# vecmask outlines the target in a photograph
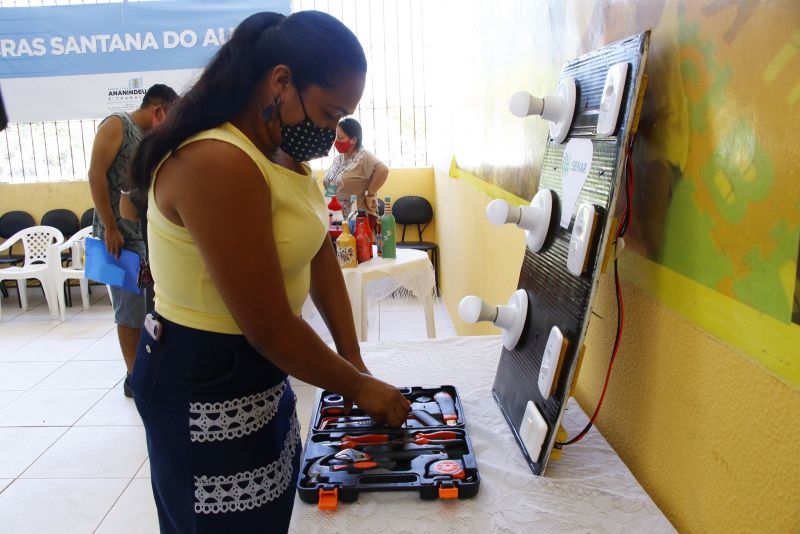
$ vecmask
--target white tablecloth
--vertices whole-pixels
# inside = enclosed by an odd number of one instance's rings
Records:
[[[479,495],[470,499],[423,501],[416,492],[363,492],[355,504],[340,503],[337,512],[321,512],[316,507],[296,499],[290,532],[298,534],[323,533],[412,533],[417,534],[613,532],[643,532],[650,534],[675,531],[671,525],[602,436],[594,429],[579,443],[565,448],[559,461],[550,460],[545,478],[533,476],[490,392],[501,350],[499,336],[480,337],[461,337],[422,341],[363,344],[364,360],[374,375],[399,386],[455,385],[461,396],[469,433],[476,455],[481,481]],[[571,398],[564,420],[565,428],[571,437],[586,425],[587,417]]]
[[[374,259],[359,264],[357,268],[342,269],[359,341],[367,341],[368,332],[367,319],[369,304],[388,297],[400,288],[404,288],[408,293],[421,301],[426,320],[427,335],[430,339],[435,337],[434,315],[433,310],[434,274],[431,262],[426,252],[414,249],[398,248],[396,258],[390,259],[378,257],[374,246]]]

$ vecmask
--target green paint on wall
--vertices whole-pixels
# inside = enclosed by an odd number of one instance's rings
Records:
[[[774,239],[777,246],[766,258],[762,253],[763,246],[757,246],[745,256],[744,260],[751,270],[749,275],[734,280],[734,292],[738,300],[781,321],[791,323],[793,291],[787,294],[787,290],[780,277],[781,270],[787,262],[792,262],[796,260],[798,233],[800,227],[791,227],[789,221],[781,220],[770,230],[770,236]]]
[[[733,75],[730,67],[726,65],[720,65],[715,59],[716,46],[710,41],[705,41],[699,37],[699,24],[695,22],[686,22],[682,8],[681,13],[681,23],[679,33],[679,40],[682,51],[681,71],[685,84],[702,86],[707,80],[711,80],[710,84],[704,91],[699,100],[693,101],[689,98],[689,127],[692,132],[704,132],[708,126],[708,117],[713,105],[718,105],[724,96],[724,90]]]
[[[666,222],[665,237],[662,259],[662,264],[711,288],[716,288],[721,279],[733,274],[733,262],[718,249],[712,238],[714,222],[708,213],[701,211],[697,205],[694,198],[696,187],[690,176],[684,176],[677,184],[674,190]]]
[[[756,134],[752,127],[743,121],[739,121],[717,145],[714,154],[703,165],[702,176],[719,212],[728,223],[737,224],[744,218],[749,205],[767,197],[771,191],[774,181],[772,163],[762,147],[758,142]]]

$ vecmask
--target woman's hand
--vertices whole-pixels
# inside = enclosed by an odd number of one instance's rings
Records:
[[[366,206],[369,211],[377,211],[378,207],[377,195],[371,195],[365,192],[365,202]]]
[[[410,409],[410,402],[402,395],[398,389],[369,375],[362,374],[360,386],[354,400],[360,409],[369,415],[374,421],[396,427],[402,426],[406,422]]]

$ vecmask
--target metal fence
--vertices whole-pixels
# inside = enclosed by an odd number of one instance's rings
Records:
[[[428,166],[428,142],[427,121],[429,109],[425,96],[425,65],[423,0],[292,0],[292,11],[312,9],[328,12],[346,24],[357,36],[364,47],[368,62],[367,82],[362,100],[353,116],[362,124],[365,147],[388,165],[395,167]],[[24,183],[86,180],[93,140],[102,117],[77,120],[30,123],[11,123],[5,131],[0,133],[0,183]],[[0,8],[105,3],[88,0],[37,1],[33,0],[0,0]],[[311,162],[315,169],[328,168],[332,158],[328,157]]]

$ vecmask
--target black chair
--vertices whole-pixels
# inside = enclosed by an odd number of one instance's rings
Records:
[[[0,237],[7,239],[22,230],[36,225],[35,220],[31,214],[23,211],[12,211],[0,216]],[[16,265],[24,262],[24,254],[13,254],[10,248],[7,256],[0,256],[0,266],[11,265]],[[4,284],[0,282],[0,292],[4,297],[8,297],[8,293]]]
[[[75,213],[67,209],[55,209],[49,211],[42,216],[41,225],[55,227],[63,234],[66,240],[80,230],[80,221]]]
[[[396,244],[396,248],[407,248],[425,251],[431,256],[431,260],[434,270],[436,291],[438,292],[439,285],[438,276],[438,244],[431,242],[422,241],[423,233],[433,219],[433,208],[427,199],[417,196],[405,196],[397,199],[392,205],[391,210],[397,224],[403,225],[400,239]],[[406,229],[408,225],[416,226],[418,237],[417,241],[405,241]]]
[[[93,225],[94,214],[95,210],[94,208],[88,208],[82,215],[80,219],[80,229]]]

